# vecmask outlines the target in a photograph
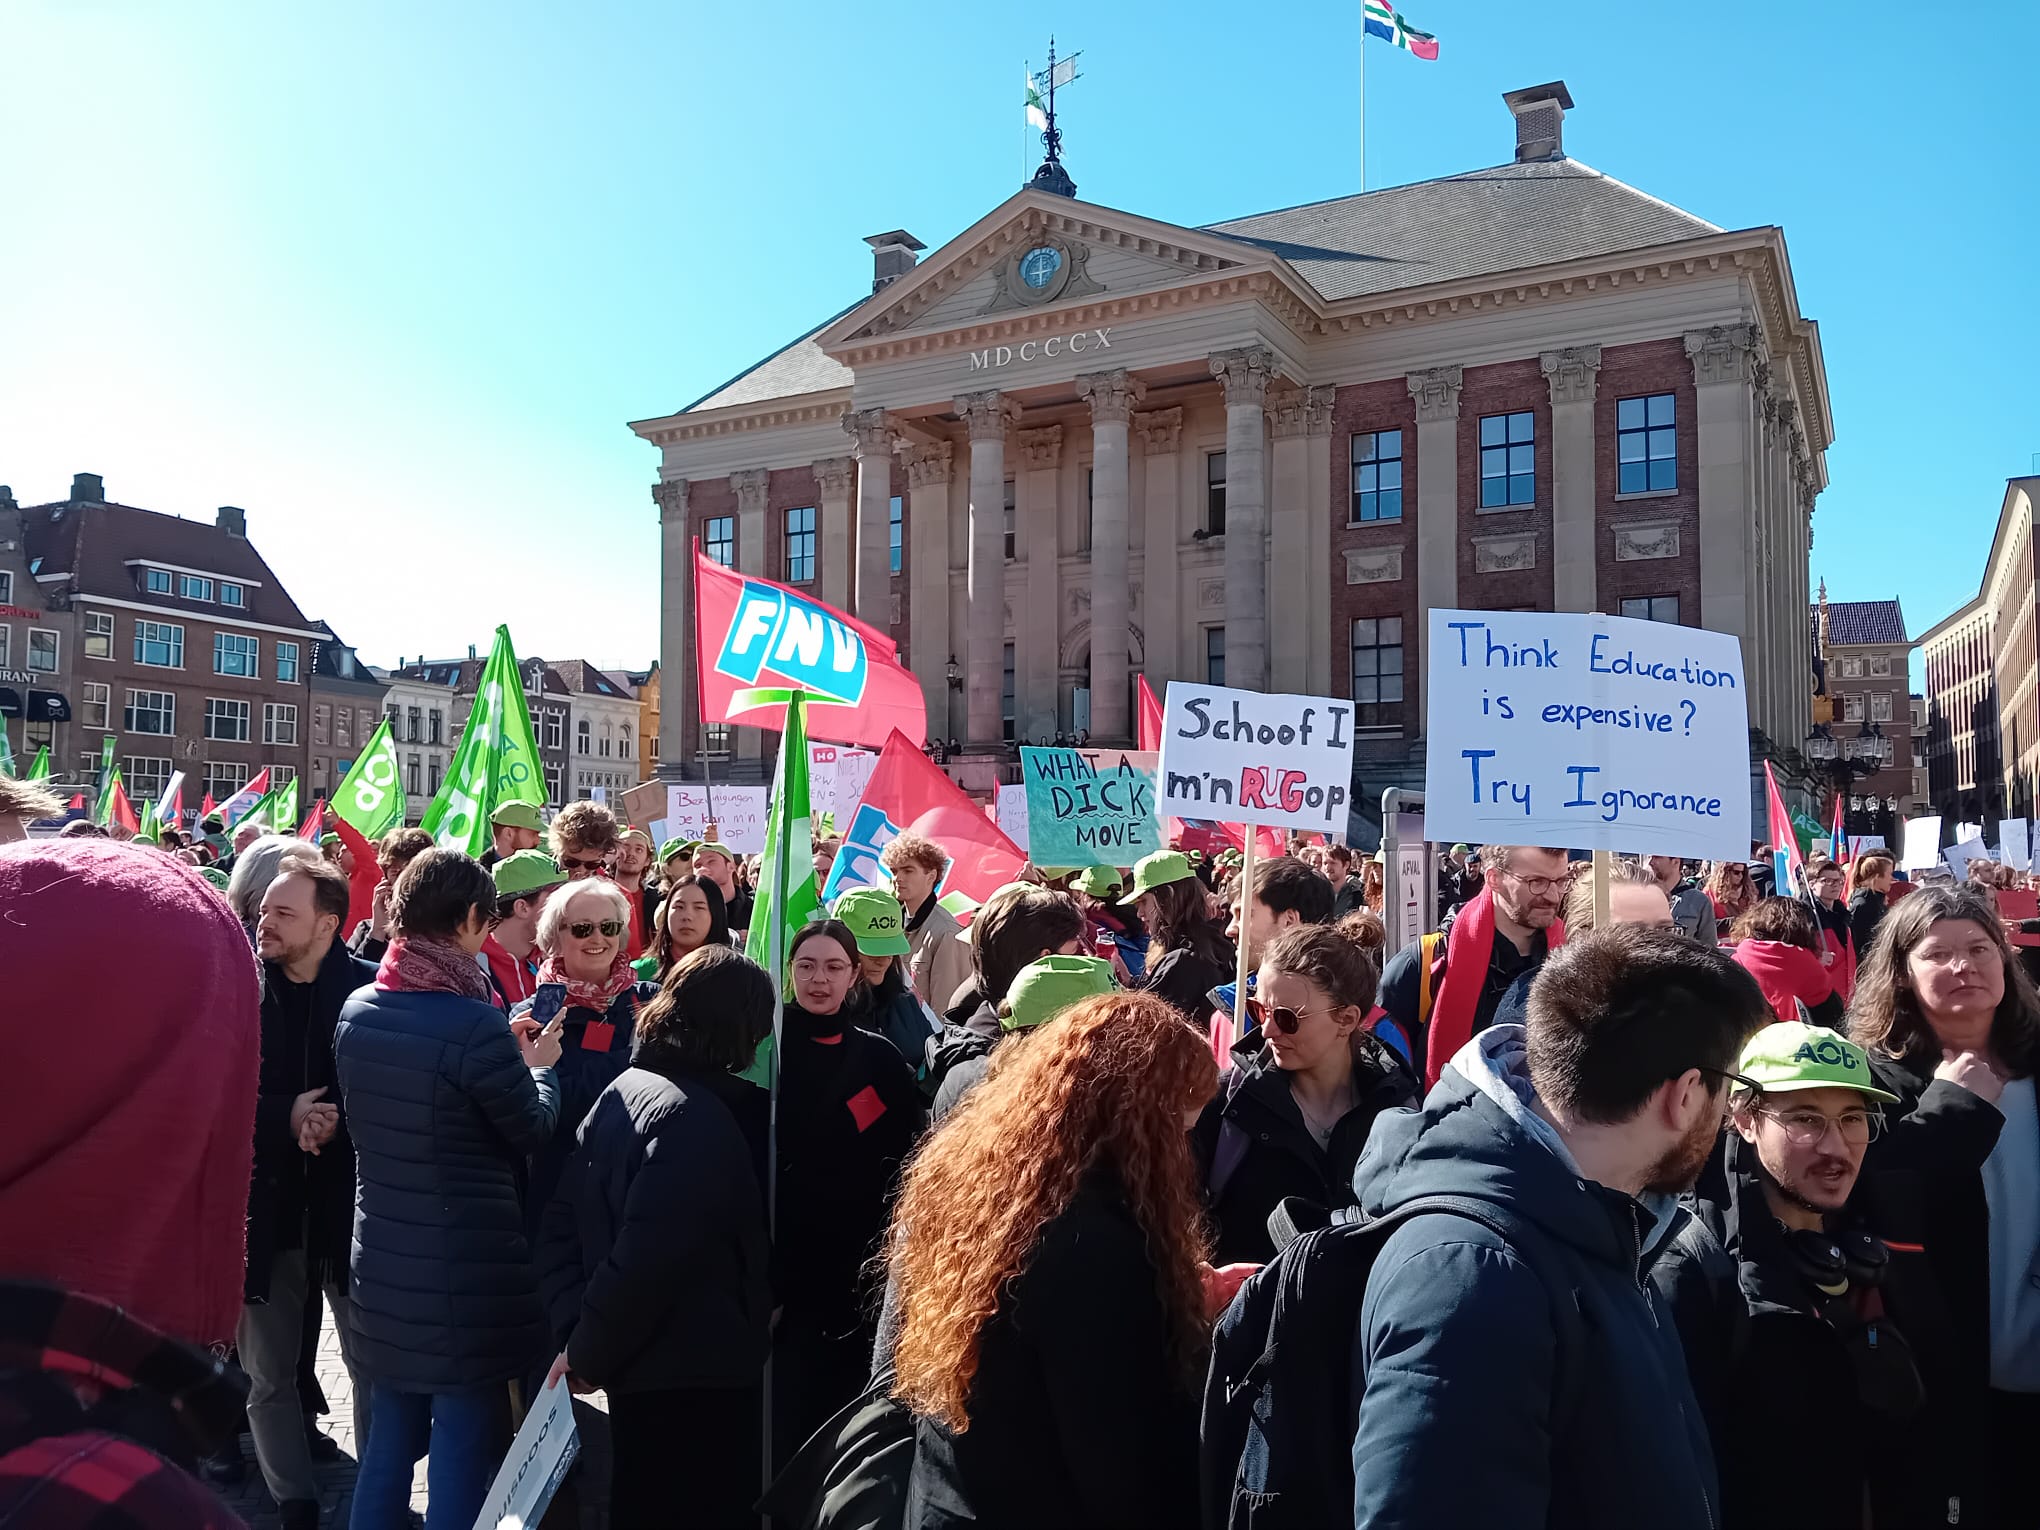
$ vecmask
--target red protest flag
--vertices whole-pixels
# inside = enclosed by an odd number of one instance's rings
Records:
[[[315,799],[312,810],[298,830],[298,837],[315,844],[319,843],[323,829],[325,799]]]
[[[787,586],[732,570],[702,555],[696,546],[696,630],[703,720],[782,730],[788,691],[808,692],[805,714],[809,737],[829,742],[876,743],[899,731],[916,749],[926,741],[926,703],[919,680],[899,663],[897,645],[877,629]]]
[[[197,821],[202,825],[205,819],[214,815],[217,811],[217,807],[209,790],[203,797]]]
[[[1162,706],[1143,675],[1137,676],[1137,746],[1140,751],[1156,751],[1160,750],[1164,714]]]
[[[131,838],[138,833],[140,825],[139,820],[127,796],[121,779],[117,774],[112,781],[112,797],[110,819],[111,826],[123,829]]]
[[[844,838],[823,893],[824,903],[831,903],[839,893],[853,887],[888,885],[877,858],[883,847],[902,832],[913,831],[935,842],[951,860],[937,890],[944,908],[962,918],[1000,886],[1018,880],[1027,855],[988,818],[983,807],[965,793],[904,735],[895,731],[887,741],[856,809],[837,818]]]

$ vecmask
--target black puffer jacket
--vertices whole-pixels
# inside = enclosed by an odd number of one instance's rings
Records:
[[[302,1024],[287,1015],[279,967],[264,961],[261,1018],[261,1066],[255,1122],[255,1153],[248,1208],[245,1296],[250,1302],[267,1300],[274,1252],[304,1246],[308,1258],[330,1268],[332,1279],[345,1277],[354,1215],[355,1154],[344,1110],[334,1136],[314,1155],[303,1152],[289,1132],[290,1112],[298,1094],[324,1088],[322,1103],[341,1104],[334,1062],[334,1033],[341,1009],[353,992],[375,980],[374,965],[356,959],[336,940],[310,986],[309,1015]]]
[[[756,1386],[769,1349],[770,1257],[764,1198],[739,1121],[721,1096],[727,1091],[758,1092],[742,1080],[706,1078],[633,1066],[605,1088],[579,1129],[580,1148],[548,1213],[538,1261],[554,1333],[566,1345],[574,1374],[612,1392]]]
[[[527,1069],[503,1013],[486,1002],[446,992],[396,992],[372,988],[358,993],[342,1010],[335,1047],[344,1107],[354,1136],[359,1168],[351,1270],[352,1320],[367,1376],[404,1392],[453,1391],[523,1376],[548,1343],[518,1193],[524,1162],[550,1139],[559,1107],[554,1072]]]
[[[1296,1197],[1327,1211],[1353,1205],[1352,1176],[1376,1117],[1384,1110],[1417,1104],[1421,1093],[1410,1070],[1382,1044],[1363,1034],[1354,1036],[1354,1106],[1336,1123],[1328,1146],[1321,1147],[1306,1124],[1282,1070],[1258,1032],[1252,1032],[1234,1050],[1240,1061],[1221,1076],[1218,1093],[1205,1109],[1191,1135],[1216,1235],[1212,1264],[1265,1263],[1277,1252],[1268,1230],[1268,1217],[1285,1198]]]

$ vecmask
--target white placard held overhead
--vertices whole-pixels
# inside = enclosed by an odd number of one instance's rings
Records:
[[[1904,825],[1903,843],[1900,868],[1908,871],[1935,867],[1940,860],[1939,841],[1943,819],[1936,815],[1907,820]]]
[[[2024,871],[2030,870],[2030,824],[2027,818],[2003,819],[2000,825],[2000,838],[2005,864],[2017,870]]]
[[[996,807],[995,820],[998,828],[1003,832],[1023,851],[1029,848],[1026,787],[1024,783],[1000,783],[996,789]]]
[[[1349,812],[1353,758],[1352,702],[1341,699],[1259,692],[1172,681],[1168,683],[1159,763],[1157,811],[1159,815],[1343,833]]]
[[[1991,860],[1989,850],[1982,838],[1964,841],[1946,848],[1942,853],[1957,883],[1970,881],[1973,863]]]
[[[760,854],[764,853],[768,788],[763,786],[716,786],[711,790],[719,841],[738,854]],[[670,837],[697,839],[706,838],[711,791],[698,785],[669,785],[666,819]]]
[[[1740,858],[1749,852],[1751,802],[1748,705],[1739,643],[1730,635],[1690,627],[1587,613],[1434,610],[1430,613],[1426,815],[1434,839],[1665,854],[1711,859]]]

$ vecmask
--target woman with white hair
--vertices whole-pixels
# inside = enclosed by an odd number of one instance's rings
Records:
[[[562,1056],[555,1069],[561,1103],[553,1138],[533,1159],[525,1203],[527,1231],[535,1239],[543,1211],[576,1149],[578,1128],[599,1095],[629,1064],[638,1007],[657,992],[656,984],[637,982],[626,951],[631,919],[628,895],[603,877],[592,877],[558,888],[539,915],[535,935],[541,958],[535,995],[512,1009],[512,1020],[528,1015],[544,1026],[560,1015]]]
[[[262,900],[286,856],[293,855],[315,861],[322,859],[319,846],[297,837],[271,834],[256,839],[236,857],[226,893],[227,901],[244,928],[252,931],[259,917]]]

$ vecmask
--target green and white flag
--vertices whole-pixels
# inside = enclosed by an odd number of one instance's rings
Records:
[[[746,945],[746,957],[763,967],[782,991],[787,980],[787,958],[796,932],[821,914],[821,901],[815,885],[811,837],[810,754],[806,731],[804,694],[796,690],[788,695],[779,755],[768,809],[765,846]],[[770,1046],[762,1044],[751,1068],[740,1076],[769,1087],[773,1054]]]
[[[48,779],[51,774],[51,751],[47,744],[39,749],[26,779],[30,781],[40,781]]]
[[[103,777],[93,821],[102,827],[108,827],[112,824],[115,790],[121,786],[121,773],[118,766],[111,764],[110,751],[114,741],[110,736],[107,740],[106,773]]]
[[[337,788],[330,807],[364,837],[373,841],[402,825],[406,800],[400,786],[398,757],[389,718],[385,714],[360,755]]]
[[[298,778],[294,776],[273,793],[269,806],[268,822],[272,833],[287,836],[295,836],[299,825],[298,807],[299,795]]]
[[[10,741],[5,726],[4,720],[0,720],[0,775],[11,777],[15,775],[15,761]]]
[[[505,802],[522,801],[542,807],[546,796],[544,774],[507,626],[499,626],[476,696],[448,774],[422,816],[421,825],[439,845],[479,857],[491,843],[490,814]]]
[[[102,754],[97,781],[98,796],[103,800],[110,796],[110,790],[115,769],[114,758],[117,739],[115,735],[107,734],[103,736]]]
[[[1026,74],[1025,99],[1025,120],[1030,127],[1045,129],[1048,124],[1043,100],[1037,88],[1035,75],[1030,69]]]

